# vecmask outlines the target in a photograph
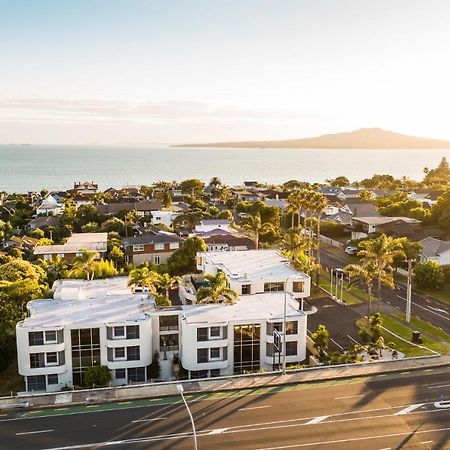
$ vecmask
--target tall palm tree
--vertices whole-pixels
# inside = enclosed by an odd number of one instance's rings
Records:
[[[390,271],[390,275],[392,278],[392,269],[391,265],[396,257],[405,257],[405,253],[400,241],[384,234],[375,239],[366,240],[359,243],[360,250],[357,255],[363,258],[363,266],[373,262],[377,272],[378,286],[378,313],[381,309],[381,288],[384,274]]]
[[[259,239],[260,235],[271,231],[275,232],[277,231],[274,225],[267,222],[263,224],[261,220],[260,212],[259,212],[254,215],[247,216],[241,220],[240,224],[244,230],[245,230],[254,238],[256,250],[259,248]]]
[[[75,258],[72,269],[71,273],[79,274],[85,272],[87,280],[92,280],[94,277],[94,267],[95,261],[99,256],[98,252],[92,251],[85,249],[81,249],[81,254]]]
[[[135,268],[129,272],[129,277],[128,286],[134,288],[138,286],[143,288],[147,288],[151,293],[156,293],[156,288],[159,278],[159,274],[156,272],[151,270],[147,267],[143,266],[145,267]]]
[[[295,260],[295,256],[301,253],[305,253],[309,246],[309,238],[301,231],[303,230],[298,228],[294,228],[286,231],[283,237],[281,244],[281,249],[283,254],[292,260]]]
[[[232,289],[228,285],[228,281],[226,277],[223,272],[218,272],[215,276],[211,275],[205,275],[205,279],[209,282],[209,286],[199,288],[197,292],[197,301],[200,303],[218,303],[223,302],[233,304],[238,297],[238,293]]]
[[[316,272],[316,285],[319,286],[320,284],[320,269],[321,265],[320,250],[320,239],[321,217],[325,210],[328,204],[327,198],[322,194],[317,192],[313,197],[313,203],[312,207],[317,219],[317,231],[316,254],[316,260],[319,268]]]
[[[169,293],[170,289],[176,286],[181,281],[181,277],[177,276],[171,276],[167,273],[163,273],[165,274],[160,274],[156,282],[156,284],[157,288],[164,292],[165,298],[169,300]]]
[[[299,213],[300,205],[300,199],[299,192],[297,191],[293,191],[295,192],[290,193],[287,199],[287,205],[286,212],[287,214],[291,214],[291,228],[294,228],[295,224],[295,216]]]

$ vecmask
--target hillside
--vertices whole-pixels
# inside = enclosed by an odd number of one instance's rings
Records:
[[[450,149],[450,141],[446,141],[420,137],[405,135],[377,128],[364,128],[355,131],[324,135],[316,137],[289,140],[261,141],[223,142],[195,144],[184,144],[176,145],[176,147],[211,147],[234,148],[301,148],[360,149]]]

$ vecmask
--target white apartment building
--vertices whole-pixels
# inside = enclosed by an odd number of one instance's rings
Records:
[[[158,309],[149,293],[131,292],[127,276],[103,280],[60,280],[54,284],[54,299],[34,300],[28,303],[29,316],[16,326],[19,372],[25,379],[27,391],[56,391],[83,385],[83,373],[88,366],[105,365],[111,370],[113,386],[150,381],[149,366],[156,351],[160,354],[161,380],[169,380],[179,375],[182,368],[190,379],[230,375],[262,369],[273,370],[282,360],[281,352],[274,348],[274,332],[284,333],[284,305],[286,301],[286,364],[300,364],[306,357],[307,315],[315,311],[304,311],[300,300],[309,295],[310,281],[308,276],[291,268],[286,260],[276,252],[264,250],[208,253],[199,253],[198,263],[205,273],[215,273],[222,269],[229,277],[230,283],[240,295],[235,304],[190,304],[184,296],[180,306]],[[237,259],[233,257],[219,261],[218,255],[244,255]]]
[[[221,252],[203,252],[197,254],[197,269],[206,274],[215,275],[221,270],[227,277],[231,288],[235,290],[239,295],[246,295],[285,291],[289,292],[297,299],[304,299],[310,295],[310,277],[304,273],[296,271],[289,263],[288,259],[282,256],[275,250],[249,250],[247,251]]]

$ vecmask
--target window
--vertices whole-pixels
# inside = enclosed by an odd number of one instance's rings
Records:
[[[138,325],[135,325],[131,326],[127,326],[126,329],[126,338],[129,339],[139,339],[139,327]]]
[[[144,251],[144,244],[137,244],[133,245],[133,252],[140,252]]]
[[[50,385],[57,385],[59,382],[58,378],[58,374],[49,374],[47,377],[47,384]]]
[[[27,390],[30,391],[45,391],[46,389],[46,379],[45,375],[40,375],[38,376],[28,376],[27,379]]]
[[[154,263],[154,264],[159,265],[161,262],[160,256],[154,255],[153,259]]]
[[[266,343],[266,356],[270,357],[274,355],[274,344],[270,343]]]
[[[132,347],[127,347],[127,359],[128,361],[135,360],[139,360],[140,358],[140,347],[138,346],[130,346]]]
[[[169,246],[170,249],[178,249],[179,247],[179,243],[177,242],[171,242]]]
[[[283,291],[284,289],[284,283],[282,282],[270,282],[264,284],[264,292],[270,292]]]
[[[298,322],[296,321],[290,321],[286,323],[286,333],[287,335],[294,334],[298,334]]]
[[[179,335],[177,334],[168,334],[166,335],[161,335],[160,338],[160,350],[163,351],[177,351],[179,348]]]
[[[56,365],[58,364],[58,360],[57,353],[55,352],[51,352],[46,354],[46,365]]]
[[[218,347],[214,348],[210,348],[210,359],[220,359],[220,348]]]
[[[210,330],[210,338],[212,339],[216,338],[220,338],[221,336],[221,331],[220,327],[211,327]]]
[[[126,369],[116,369],[115,372],[115,379],[125,379],[126,377]]]
[[[283,326],[282,322],[276,322],[274,323],[267,323],[267,330],[266,334],[269,336],[272,336],[274,332],[274,330],[276,330],[281,333],[283,328]]]
[[[241,289],[242,295],[252,294],[251,293],[251,284],[246,284],[242,285],[242,291]]]
[[[114,327],[114,338],[124,338],[125,336],[125,328],[124,326],[120,326],[118,327]]]
[[[207,341],[208,339],[208,328],[198,328],[197,331],[197,340],[198,342],[203,341]]]
[[[178,317],[177,315],[172,315],[170,316],[160,316],[159,319],[159,330],[162,331],[166,331],[179,330]]]
[[[248,324],[246,325],[238,325],[234,326],[234,373],[241,373],[248,371],[258,370],[260,367],[260,324]]]
[[[128,382],[145,382],[146,380],[146,371],[145,367],[139,367],[137,368],[128,368]]]
[[[202,349],[197,349],[197,363],[207,363],[208,361],[208,349],[206,348]]]
[[[83,386],[83,377],[85,368],[88,367],[100,365],[100,337],[99,328],[75,329],[71,330],[72,354],[73,382],[74,386]]]
[[[46,331],[45,334],[45,342],[48,343],[56,343],[57,341],[57,335],[56,331]]]
[[[294,281],[293,284],[293,291],[299,293],[304,292],[304,288],[305,284],[304,281]]]
[[[291,342],[286,342],[286,355],[289,356],[296,356],[297,354],[297,341],[293,341]]]
[[[202,266],[203,264],[203,257],[197,257],[196,260],[196,265],[198,266]]]
[[[116,360],[125,359],[126,355],[125,354],[125,348],[123,347],[116,347],[118,348],[114,348],[114,360]]]
[[[45,354],[43,353],[31,353],[30,356],[30,367],[33,368],[38,368],[45,367]]]
[[[41,330],[40,332],[29,332],[29,345],[32,346],[39,345],[43,345],[44,343],[44,334]]]
[[[220,375],[220,369],[214,369],[210,370],[210,377],[219,377]]]
[[[202,370],[198,371],[190,371],[190,378],[193,379],[198,379],[207,378],[208,376],[208,370]]]
[[[155,243],[154,245],[154,249],[157,250],[164,250],[164,243]]]

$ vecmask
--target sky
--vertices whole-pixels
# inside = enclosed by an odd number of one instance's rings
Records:
[[[370,127],[379,127],[403,133],[450,140],[450,57],[450,1],[443,0],[151,0],[0,0],[0,143],[65,144],[130,144],[204,142],[239,140],[289,139]]]

